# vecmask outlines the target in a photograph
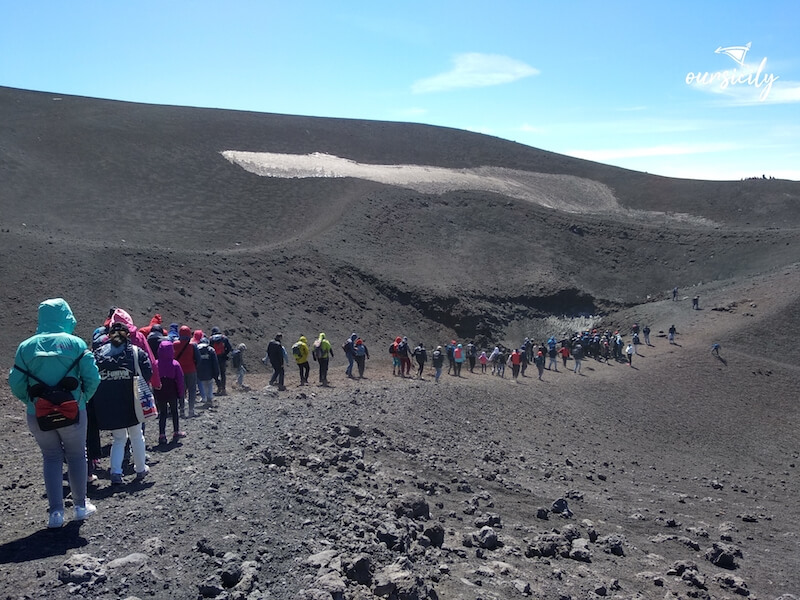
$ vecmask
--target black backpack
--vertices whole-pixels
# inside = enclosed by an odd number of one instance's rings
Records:
[[[25,369],[15,364],[13,367],[37,383],[28,386],[28,397],[34,403],[36,419],[41,430],[48,431],[79,423],[79,405],[71,392],[80,386],[80,381],[68,374],[77,367],[80,361],[86,353],[84,352],[75,359],[67,370],[64,377],[56,384],[52,386],[46,383]]]

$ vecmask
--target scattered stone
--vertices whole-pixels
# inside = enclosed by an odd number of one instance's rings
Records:
[[[742,558],[742,553],[740,549],[732,545],[719,543],[715,542],[712,547],[707,549],[705,553],[705,558],[718,567],[732,570],[738,567],[735,558]]]
[[[576,530],[564,528],[567,530],[561,533],[556,532],[543,534],[536,536],[532,542],[530,542],[525,552],[525,557],[559,558],[557,557],[569,558],[573,548],[573,540],[579,539],[579,534]],[[580,557],[575,559],[582,560]],[[583,554],[579,553],[576,556]]]
[[[744,580],[731,574],[723,573],[719,573],[713,576],[713,580],[724,589],[728,589],[741,596],[749,596],[750,592]]]
[[[435,592],[424,583],[421,577],[414,575],[411,562],[405,557],[401,557],[391,564],[377,573],[374,579],[373,593],[378,596],[389,598],[401,598],[409,600],[419,600],[430,597],[436,598]]]
[[[756,515],[748,514],[744,514],[739,516],[743,522],[753,523],[757,523],[759,519]]]
[[[516,591],[524,595],[530,595],[532,592],[530,583],[520,579],[516,579],[511,582]]]
[[[413,493],[402,496],[393,503],[393,509],[396,516],[399,517],[405,516],[414,519],[422,518],[426,520],[430,518],[430,507],[425,497],[420,494]]]
[[[565,498],[560,498],[553,502],[551,509],[553,513],[559,514],[566,518],[573,516],[573,512],[569,509],[567,501]]]
[[[338,551],[332,549],[328,549],[315,554],[306,559],[307,564],[318,567],[328,567],[331,561],[340,555]]]
[[[346,589],[346,585],[345,582],[339,574],[334,572],[328,572],[317,578],[313,585],[316,589],[320,589],[327,592],[332,600],[343,600]]]
[[[497,534],[493,528],[488,526],[484,526],[478,531],[472,533],[472,540],[474,545],[483,549],[492,550],[498,546],[499,542]]]
[[[423,530],[423,536],[428,539],[433,547],[439,548],[443,546],[445,534],[443,526],[437,523]]]
[[[372,560],[367,554],[360,554],[347,559],[342,564],[344,575],[349,579],[363,585],[370,585],[372,581]]]
[[[569,554],[569,558],[583,562],[591,562],[591,553],[589,549],[589,539],[584,538],[573,539]]]
[[[237,585],[242,578],[243,572],[241,563],[227,562],[224,566],[220,574],[223,586],[226,588],[231,588]]]
[[[147,539],[142,543],[142,547],[146,554],[153,555],[163,555],[166,550],[166,546],[162,540],[158,537],[152,537]]]
[[[549,516],[549,511],[548,509],[543,507],[538,507],[540,508],[537,508],[536,516],[538,519],[547,520]]]
[[[111,561],[107,564],[107,568],[111,570],[119,569],[124,570],[130,570],[134,571],[148,562],[148,555],[141,553],[133,553]]]
[[[675,575],[680,576],[687,570],[697,570],[697,565],[694,561],[688,560],[680,560],[673,563],[672,567],[667,571],[667,575]]]
[[[203,598],[214,598],[224,593],[225,591],[217,577],[213,576],[210,576],[198,586],[198,591]]]
[[[478,517],[474,521],[474,525],[477,527],[482,527],[487,526],[491,527],[502,528],[502,522],[500,516],[495,514],[486,513]]]
[[[101,583],[106,581],[107,577],[101,560],[90,555],[81,553],[72,555],[64,561],[58,570],[58,579],[64,583],[87,584]]]
[[[624,547],[625,541],[623,537],[615,534],[612,534],[598,539],[598,544],[602,547],[604,552],[617,556],[625,556]]]

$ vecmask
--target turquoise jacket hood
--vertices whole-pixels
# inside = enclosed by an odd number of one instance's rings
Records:
[[[100,376],[93,354],[88,351],[86,342],[72,333],[76,327],[76,320],[67,302],[63,298],[47,299],[39,305],[37,333],[19,344],[15,356],[14,367],[10,370],[8,381],[14,395],[26,404],[28,414],[34,414],[34,404],[28,396],[28,388],[36,382],[15,366],[17,366],[33,374],[47,384],[54,385],[66,375],[70,375],[79,379],[81,385],[71,393],[78,401],[80,409],[85,409],[86,401],[93,396],[100,382]],[[81,357],[76,367],[70,368],[74,361]]]
[[[73,334],[76,326],[77,322],[69,305],[64,299],[59,298],[45,300],[39,305],[38,314],[38,319],[37,334],[50,333],[62,333]]]

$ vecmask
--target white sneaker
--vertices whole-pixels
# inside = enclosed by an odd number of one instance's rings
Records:
[[[61,528],[64,523],[64,514],[62,510],[57,510],[50,513],[47,526],[50,529]]]
[[[75,519],[80,521],[86,519],[95,513],[97,509],[96,506],[87,500],[86,499],[84,507],[76,506],[75,509]]]

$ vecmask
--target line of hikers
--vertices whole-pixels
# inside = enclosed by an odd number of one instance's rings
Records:
[[[447,374],[461,377],[462,367],[466,362],[470,373],[475,373],[477,367],[483,375],[490,371],[493,376],[505,377],[506,367],[510,367],[513,380],[521,376],[526,377],[526,371],[531,364],[535,366],[540,380],[545,369],[558,371],[558,359],[561,359],[563,368],[567,369],[568,360],[574,360],[574,373],[581,373],[582,362],[586,357],[608,362],[612,358],[617,361],[623,361],[632,366],[632,357],[637,353],[637,346],[642,343],[640,333],[644,338],[645,345],[650,346],[651,328],[634,323],[631,328],[631,340],[626,344],[620,331],[584,330],[558,340],[552,334],[546,342],[538,343],[527,337],[518,348],[510,348],[498,343],[491,351],[479,349],[473,340],[464,344],[452,340],[443,346],[436,346],[431,356],[431,363],[434,370],[434,379],[438,384],[446,359],[448,364]],[[392,361],[392,376],[411,377],[412,358],[417,364],[415,377],[422,380],[429,353],[422,342],[412,349],[405,336],[397,336],[388,348]],[[674,344],[675,326],[671,325],[668,338]]]
[[[209,339],[203,332],[173,322],[165,333],[158,313],[146,327],[137,328],[128,312],[112,306],[102,325],[94,330],[90,349],[85,341],[74,334],[76,320],[67,302],[60,297],[39,303],[37,332],[18,346],[8,380],[12,391],[25,405],[28,426],[42,453],[44,482],[49,505],[47,528],[59,528],[64,524],[63,463],[67,464],[76,520],[87,519],[97,508],[86,498],[87,484],[98,479],[99,462],[102,457],[101,431],[109,431],[112,438],[109,475],[112,486],[123,485],[123,464],[128,451],[133,461],[135,483],[142,482],[149,474],[144,435],[147,417],[157,417],[160,447],[169,443],[166,433],[167,419],[172,421],[172,444],[177,443],[188,435],[179,428],[179,419],[185,416],[184,400],[188,398],[188,417],[195,416],[197,390],[207,409],[213,406],[214,382],[218,393],[226,394],[226,368],[229,357],[237,371],[237,382],[243,387],[245,344],[240,344],[234,351],[227,337],[215,326]]]

